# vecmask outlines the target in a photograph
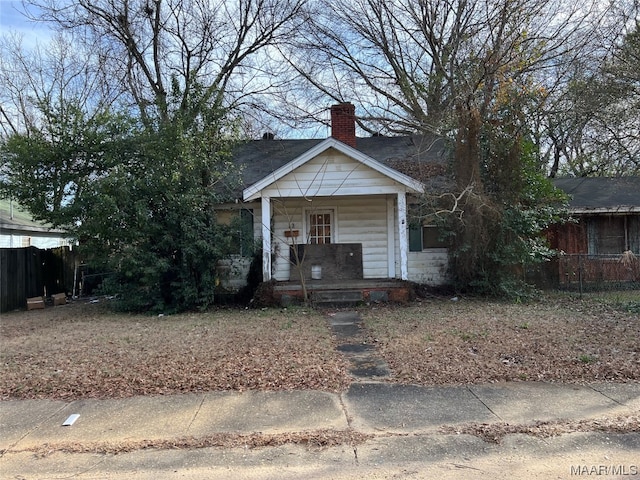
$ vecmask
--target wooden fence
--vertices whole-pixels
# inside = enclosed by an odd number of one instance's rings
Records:
[[[26,307],[26,299],[32,297],[50,295],[58,293],[72,294],[74,283],[75,253],[68,247],[61,247],[53,249],[43,250],[33,247],[19,248],[0,249],[0,312],[5,312]]]

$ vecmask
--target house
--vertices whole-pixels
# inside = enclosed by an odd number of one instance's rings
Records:
[[[14,202],[7,200],[0,200],[0,248],[18,248],[34,246],[41,249],[47,249],[70,245],[69,237],[62,230],[53,228],[49,225],[34,220],[30,214],[23,210]]]
[[[594,177],[592,178],[563,178],[554,180],[554,185],[569,195],[569,210],[575,221],[555,228],[551,233],[551,246],[562,252],[558,271],[560,284],[570,284],[578,281],[587,283],[600,282],[621,282],[640,281],[640,208],[640,177],[622,177],[618,178]]]
[[[296,288],[315,290],[346,284],[362,289],[379,290],[380,299],[393,294],[392,282],[410,281],[439,286],[447,281],[448,250],[439,241],[433,226],[416,222],[411,214],[412,206],[425,191],[442,191],[450,180],[447,174],[449,157],[444,140],[437,137],[421,136],[356,138],[355,107],[348,103],[331,106],[331,137],[326,139],[277,140],[267,133],[262,139],[242,144],[234,154],[234,160],[242,169],[243,189],[238,203],[226,205],[218,216],[224,221],[231,222],[230,217],[243,218],[249,223],[249,231],[262,249],[262,281],[276,280],[280,292],[294,294]],[[246,271],[246,260],[239,270]],[[247,244],[246,238],[237,245]]]

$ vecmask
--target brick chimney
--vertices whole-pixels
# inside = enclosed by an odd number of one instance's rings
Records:
[[[331,106],[331,136],[336,139],[352,147],[356,148],[355,119],[355,106],[350,103],[342,103]]]

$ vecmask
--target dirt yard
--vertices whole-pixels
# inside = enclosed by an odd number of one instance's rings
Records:
[[[3,314],[0,325],[0,398],[59,398],[114,397],[214,390],[281,389],[317,389],[340,392],[349,384],[348,367],[329,331],[326,313],[303,308],[255,310],[222,309],[204,313],[157,317],[114,314],[106,310],[103,304],[76,304]],[[419,300],[407,306],[365,306],[358,309],[363,319],[367,341],[374,344],[391,366],[394,381],[426,385],[528,380],[567,382],[605,381],[640,381],[640,292],[579,300],[576,296],[554,295],[530,304],[513,304],[466,299],[434,298]]]

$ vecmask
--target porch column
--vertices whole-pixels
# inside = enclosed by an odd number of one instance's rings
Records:
[[[262,260],[263,266],[263,281],[267,281],[271,280],[271,233],[270,229],[271,225],[271,201],[269,196],[261,196],[261,213],[262,235],[262,240],[263,256]]]
[[[403,192],[399,192],[397,196],[398,212],[398,232],[400,256],[400,271],[402,280],[408,280],[408,263],[407,256],[408,246],[407,223],[407,207],[406,194]]]
[[[395,251],[395,234],[394,230],[395,222],[395,206],[393,196],[389,195],[387,198],[387,234],[388,250],[387,254],[388,268],[388,278],[396,278]]]

